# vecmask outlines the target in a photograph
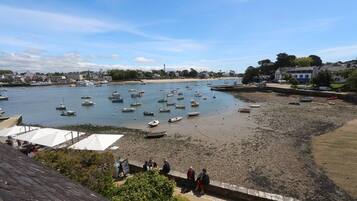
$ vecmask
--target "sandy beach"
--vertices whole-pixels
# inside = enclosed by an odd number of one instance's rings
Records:
[[[130,129],[107,127],[100,127],[91,132],[100,133],[118,133],[126,135],[115,144],[120,148],[112,152],[118,157],[141,162],[153,158],[160,166],[164,158],[169,160],[173,169],[184,173],[191,165],[198,171],[202,168],[207,168],[212,180],[225,182],[259,190],[280,194],[303,200],[334,200],[338,201],[349,200],[355,200],[348,193],[334,183],[316,164],[312,155],[311,146],[311,138],[336,129],[348,121],[357,118],[357,106],[335,99],[335,105],[329,105],[326,98],[314,98],[313,103],[303,103],[299,105],[291,105],[287,103],[297,100],[298,96],[288,96],[272,93],[254,92],[256,93],[246,93],[232,94],[249,102],[245,104],[255,103],[260,104],[261,108],[254,108],[250,114],[237,113],[238,105],[232,106],[223,111],[219,111],[210,115],[188,119],[184,119],[179,123],[169,124],[164,122],[157,128],[149,129],[144,125],[135,125],[129,126],[139,129]],[[168,137],[156,139],[147,139],[143,137],[146,131],[156,131],[159,130],[168,130]]]

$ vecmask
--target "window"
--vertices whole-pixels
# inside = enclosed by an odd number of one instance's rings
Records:
[[[303,75],[299,75],[299,78],[303,78]]]
[[[305,78],[309,78],[309,75],[307,74],[306,73]]]

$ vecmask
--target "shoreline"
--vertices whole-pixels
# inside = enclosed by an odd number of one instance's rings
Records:
[[[131,84],[150,83],[172,83],[189,82],[193,82],[206,81],[221,80],[225,80],[240,79],[240,77],[222,77],[220,78],[207,78],[203,79],[197,78],[189,78],[179,79],[181,78],[175,79],[145,79],[133,81],[113,81],[109,83],[111,84]]]

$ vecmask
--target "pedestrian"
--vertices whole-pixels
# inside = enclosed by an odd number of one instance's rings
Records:
[[[187,192],[193,189],[195,185],[195,172],[192,167],[192,166],[188,169],[187,174],[187,182],[186,187]]]
[[[203,168],[201,173],[198,176],[196,182],[196,189],[194,189],[202,195],[205,193],[205,188],[206,190],[207,184],[208,186],[210,182],[209,175],[207,173],[207,172],[205,168]]]
[[[145,161],[144,166],[143,164],[143,169],[144,171],[148,171],[148,161]]]
[[[165,174],[168,174],[169,173],[171,168],[170,169],[170,164],[169,163],[165,158],[164,163],[162,168],[162,172]]]
[[[152,170],[153,166],[153,160],[150,158],[148,162],[148,170]]]

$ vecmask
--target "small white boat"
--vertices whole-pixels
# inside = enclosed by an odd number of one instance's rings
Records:
[[[124,108],[123,107],[122,112],[133,112],[137,109],[133,108]]]
[[[256,104],[252,104],[251,106],[250,104],[250,108],[260,108],[260,105]]]
[[[161,108],[160,107],[159,112],[164,113],[169,113],[170,111],[170,109],[168,108]]]
[[[184,105],[176,105],[175,108],[178,109],[185,109],[187,107]]]
[[[138,90],[134,89],[129,89],[128,92],[136,92]]]
[[[200,112],[189,112],[188,114],[188,118],[189,117],[199,116],[200,114]]]
[[[111,94],[112,95],[108,97],[110,100],[115,99],[121,98],[120,94],[116,91],[115,91]]]
[[[333,102],[328,102],[329,105],[335,105],[337,103]]]
[[[197,97],[202,97],[202,94],[200,93],[195,93],[194,96]]]
[[[62,103],[60,105],[56,107],[56,110],[66,110],[66,106]]]
[[[167,97],[171,97],[175,95],[173,93],[169,93],[168,92]]]
[[[8,100],[8,98],[9,97],[5,96],[0,95],[0,101],[4,100]]]
[[[88,100],[86,100],[82,102],[82,106],[93,106],[95,103],[93,101],[86,99]]]
[[[199,102],[195,101],[191,103],[191,107],[198,107],[199,106]]]
[[[61,116],[75,116],[76,114],[76,112],[71,110],[66,110],[68,111],[62,111]]]
[[[167,121],[170,123],[172,123],[177,122],[183,119],[183,117],[179,116],[177,117],[171,118]]]
[[[147,124],[151,127],[155,127],[158,126],[160,122],[158,121],[160,120],[154,120],[150,122]]]
[[[136,102],[135,103],[131,103],[130,106],[135,107],[141,106],[142,104],[143,103]]]

